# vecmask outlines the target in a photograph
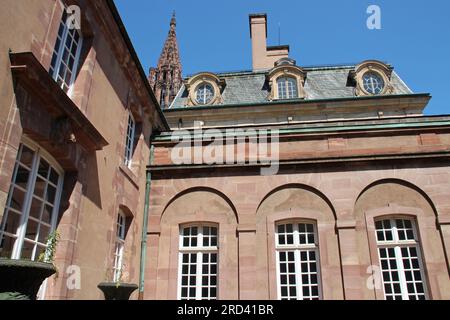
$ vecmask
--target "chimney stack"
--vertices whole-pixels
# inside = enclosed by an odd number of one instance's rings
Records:
[[[275,62],[282,58],[288,58],[289,54],[289,46],[284,45],[282,46],[277,46],[267,47],[267,16],[265,13],[249,14],[250,34],[252,41],[252,52],[253,70],[255,71],[265,69],[270,69],[274,67]]]

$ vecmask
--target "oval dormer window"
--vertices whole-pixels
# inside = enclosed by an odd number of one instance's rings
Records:
[[[214,97],[214,90],[213,86],[207,83],[202,83],[197,87],[196,92],[196,102],[200,105],[205,105],[210,104]]]
[[[368,72],[363,75],[363,80],[364,90],[366,90],[369,94],[376,95],[381,94],[385,86],[385,83],[382,77],[382,76],[375,72]]]

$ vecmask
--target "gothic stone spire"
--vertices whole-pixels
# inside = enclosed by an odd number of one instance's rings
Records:
[[[151,68],[150,71],[149,80],[151,87],[154,91],[157,98],[162,108],[167,108],[172,103],[176,96],[182,85],[182,68],[180,60],[178,45],[176,34],[176,21],[175,12],[174,12],[171,19],[169,32],[156,68]]]

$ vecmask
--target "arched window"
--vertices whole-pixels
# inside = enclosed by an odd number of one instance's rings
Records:
[[[116,233],[115,248],[114,255],[113,278],[113,282],[117,282],[121,281],[123,270],[123,264],[124,252],[126,232],[126,216],[121,209],[118,215],[116,229]]]
[[[393,218],[376,221],[376,231],[378,251],[383,279],[385,298],[388,300],[425,300],[427,296],[425,283],[424,272],[420,250],[420,244],[414,220],[403,218]]]
[[[291,77],[282,77],[277,79],[278,91],[278,98],[281,99],[291,99],[298,98],[298,94],[297,83],[296,79],[295,79]]]
[[[321,299],[320,278],[320,270],[318,240],[317,232],[315,224],[308,222],[298,222],[282,223],[276,225],[276,258],[277,262],[278,296],[280,300],[317,300]]]
[[[36,260],[46,251],[48,235],[55,230],[63,181],[63,171],[42,149],[30,142],[30,143],[20,145],[14,169],[12,180],[5,210],[0,228],[0,256],[15,259],[23,259]]]
[[[182,227],[180,231],[180,238],[178,292],[178,298],[181,300],[217,300],[218,285],[218,229],[216,226],[207,224],[198,224]]]

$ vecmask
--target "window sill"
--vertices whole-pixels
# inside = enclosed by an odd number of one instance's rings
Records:
[[[125,164],[120,164],[119,168],[120,170],[125,176],[134,186],[138,191],[139,189],[139,184],[137,176],[133,173],[131,169],[126,166]]]

